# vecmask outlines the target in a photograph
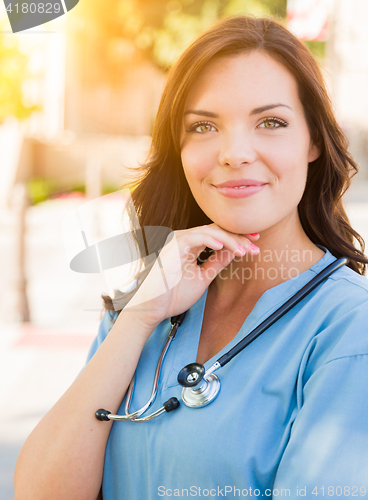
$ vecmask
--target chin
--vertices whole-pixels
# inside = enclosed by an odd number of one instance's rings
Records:
[[[215,222],[216,224],[223,229],[229,232],[236,234],[245,234],[258,233],[261,231],[255,226],[242,225],[231,223],[216,223],[216,220]]]
[[[240,213],[227,214],[226,218],[223,216],[214,216],[212,220],[220,227],[229,232],[237,234],[242,234],[261,233],[274,227],[277,228],[282,221],[287,220],[291,215],[287,213],[281,213],[275,209],[273,215],[271,208],[266,210],[260,210],[256,213],[247,210],[248,218],[244,217],[244,212]]]
[[[268,213],[266,218],[265,214],[255,213],[253,210],[249,212],[247,217],[244,216],[244,210],[231,211],[230,208],[226,214],[225,211],[221,214],[210,214],[210,218],[220,227],[229,232],[237,234],[246,234],[257,233],[269,227],[270,223],[270,218]]]

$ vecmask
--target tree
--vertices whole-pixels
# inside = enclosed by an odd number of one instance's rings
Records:
[[[95,64],[101,66],[94,73],[101,75],[101,70],[110,75],[115,74],[111,62],[114,58],[134,48],[136,52],[152,61],[162,69],[168,69],[178,56],[191,42],[198,34],[219,18],[229,15],[240,13],[262,16],[274,15],[282,18],[286,18],[286,0],[109,0],[108,4],[99,0],[90,0],[86,2],[81,2],[74,13],[74,33],[80,41],[89,39],[89,53],[95,55]]]
[[[17,42],[16,36],[12,35],[4,35],[0,30],[0,125],[6,117],[12,116],[21,120],[26,118],[39,108],[38,106],[28,106],[24,101],[24,96],[23,87],[24,83],[29,76],[27,68],[28,59],[26,55],[20,52]]]

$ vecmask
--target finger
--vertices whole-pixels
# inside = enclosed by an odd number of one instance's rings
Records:
[[[181,267],[193,264],[206,247],[216,250],[223,248],[223,243],[209,235],[187,231],[184,235],[178,236],[172,240],[170,244],[164,246],[160,253],[161,264],[169,275],[176,275],[181,272]]]
[[[208,228],[212,231],[219,231],[218,240],[223,241],[226,247],[226,241],[229,241],[228,237],[233,238],[237,244],[239,244],[244,247],[247,251],[252,254],[256,254],[259,252],[259,248],[255,245],[252,244],[252,241],[257,241],[260,237],[259,233],[239,234],[230,232],[225,230],[219,226],[215,225],[216,224],[212,224],[208,226],[203,226],[205,230]],[[221,239],[221,234],[224,235],[225,240]],[[227,248],[233,249],[232,245]]]
[[[228,231],[227,231],[214,223],[211,224],[203,227],[209,227],[218,228],[221,230],[225,231],[225,233],[228,233],[235,236],[245,237],[250,239],[253,241],[258,240],[260,236],[260,233],[257,232],[253,233],[232,233]]]
[[[239,244],[236,239],[230,236],[223,235],[219,233],[220,240],[210,234],[206,234],[205,232],[188,232],[183,238],[182,236],[182,248],[186,256],[191,256],[192,259],[197,258],[204,248],[202,247],[207,247],[215,250],[219,250],[225,247],[232,252],[234,252],[238,255],[244,255],[246,249],[242,248]]]
[[[240,256],[244,255],[244,250],[249,253],[254,254],[259,252],[259,248],[252,244],[250,240],[242,235],[237,234],[228,232],[218,226],[214,225],[196,227],[191,231],[187,233],[184,237],[188,237],[190,235],[204,235],[206,234],[214,239],[223,243],[224,247]],[[206,245],[212,248],[217,249],[220,247],[214,247],[210,245]]]
[[[252,233],[248,234],[245,234],[240,236],[244,236],[252,241],[256,241],[260,238],[260,234],[258,233]]]
[[[228,266],[235,256],[235,254],[226,249],[223,250],[220,250],[211,255],[211,257],[204,262],[200,267],[202,277],[206,282],[207,287],[223,269]]]
[[[240,243],[245,249],[246,247],[247,252],[253,255],[257,255],[260,251],[259,247],[252,242],[251,240],[255,241],[259,238],[255,238],[255,239],[251,237],[240,235]]]

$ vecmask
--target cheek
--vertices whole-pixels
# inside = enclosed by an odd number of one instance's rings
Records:
[[[181,152],[181,158],[184,172],[189,184],[193,182],[199,181],[208,175],[213,165],[213,152],[211,153],[210,149],[205,147],[205,145],[193,144],[189,144],[183,148]]]
[[[269,151],[268,153],[269,165],[273,165],[273,172],[279,181],[283,181],[287,185],[292,184],[296,187],[301,185],[304,186],[306,181],[308,165],[308,148],[304,141],[300,141],[296,140],[285,141],[282,146]]]

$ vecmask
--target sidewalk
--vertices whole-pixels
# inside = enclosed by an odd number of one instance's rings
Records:
[[[2,410],[0,416],[0,500],[12,500],[14,496],[13,477],[16,459],[23,442],[40,419],[59,398],[75,378],[84,365],[89,347],[98,330],[101,308],[100,295],[104,288],[101,276],[75,273],[70,270],[63,243],[61,229],[62,220],[66,213],[85,200],[55,200],[30,208],[27,219],[28,275],[28,294],[32,320],[30,324],[18,324],[0,323],[0,400]],[[10,214],[1,213],[0,218],[0,274],[1,278],[0,299],[0,312],[6,308],[7,298],[7,284],[11,281],[12,230]],[[360,186],[348,199],[348,211],[353,226],[368,241],[368,186]]]
[[[62,395],[84,366],[89,348],[97,332],[102,308],[100,296],[103,289],[102,276],[78,274],[71,272],[64,248],[61,229],[63,216],[85,200],[55,200],[29,208],[27,219],[27,289],[32,322],[28,324],[15,324],[0,322],[0,398],[2,411],[0,417],[0,500],[10,500],[14,498],[13,478],[15,462],[23,442],[41,418]],[[11,286],[12,240],[12,225],[11,214],[2,213],[0,219],[0,274],[1,278],[0,297],[0,313],[4,314],[9,303],[8,291]]]
[[[0,499],[5,500],[10,500],[14,499],[13,478],[15,462],[23,442],[41,418],[59,398],[73,381],[83,367],[93,335],[73,333],[63,334],[56,334],[50,329],[43,330],[39,328],[17,326],[13,327],[0,325],[0,369],[2,384],[0,388],[0,398],[2,409],[0,417]]]

